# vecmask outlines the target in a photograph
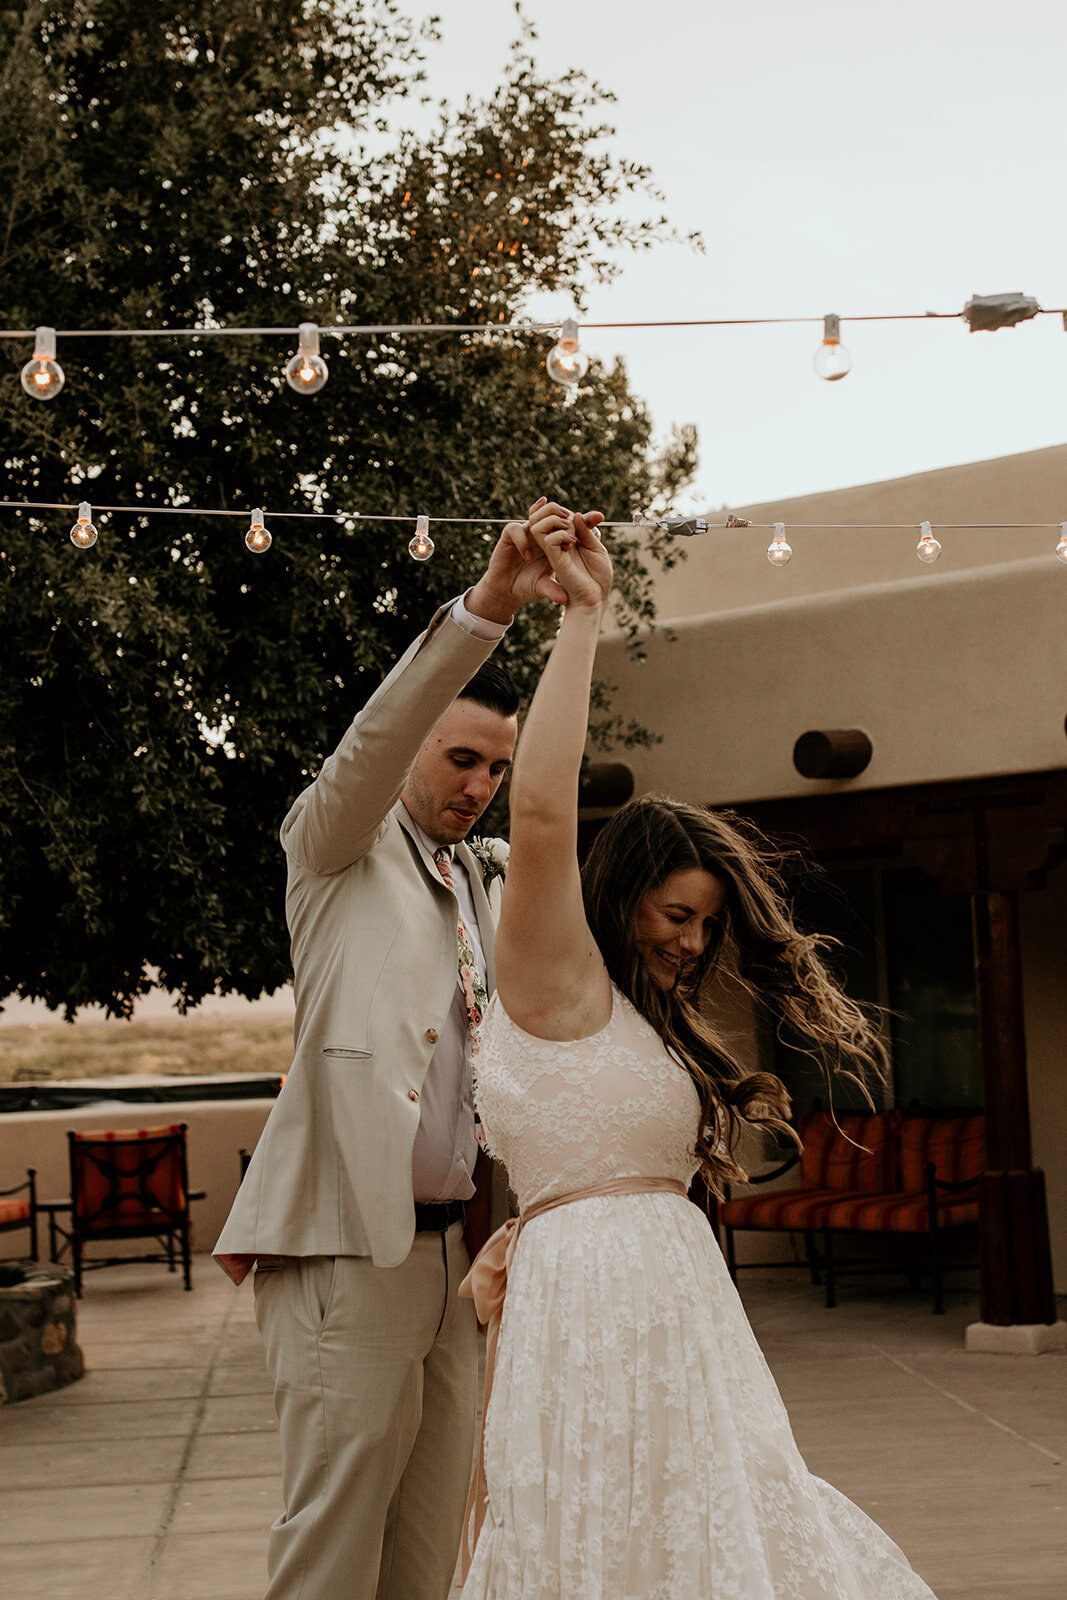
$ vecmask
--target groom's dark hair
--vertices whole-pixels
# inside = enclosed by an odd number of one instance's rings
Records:
[[[520,697],[515,684],[504,667],[490,659],[485,662],[459,692],[458,699],[469,699],[480,705],[505,717],[517,716],[520,705]]]

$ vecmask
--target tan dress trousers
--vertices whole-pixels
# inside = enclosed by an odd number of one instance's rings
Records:
[[[255,1275],[255,1305],[282,1435],[284,1512],[270,1531],[266,1600],[447,1600],[455,1568],[474,1449],[478,1353],[474,1305],[455,1294],[469,1263],[459,1222],[444,1233],[417,1233],[408,1259],[394,1268],[377,1268],[369,1257],[293,1257]]]

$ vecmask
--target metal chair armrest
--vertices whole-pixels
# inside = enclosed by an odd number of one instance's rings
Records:
[[[959,1192],[976,1187],[979,1181],[977,1177],[961,1180],[949,1180],[937,1177],[935,1163],[928,1163],[926,1167],[927,1184],[935,1189],[953,1192]]]
[[[28,1169],[28,1175],[24,1181],[9,1188],[0,1189],[0,1199],[27,1191],[33,1196],[34,1189],[35,1169]]]
[[[782,1176],[796,1166],[800,1160],[800,1151],[794,1151],[785,1161],[775,1168],[760,1174],[749,1176],[746,1181],[750,1184],[755,1185],[764,1184]]]

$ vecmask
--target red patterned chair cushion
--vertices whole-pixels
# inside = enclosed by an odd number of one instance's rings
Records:
[[[874,1114],[843,1114],[833,1118],[824,1111],[808,1112],[798,1120],[797,1130],[804,1146],[800,1164],[800,1189],[874,1193],[891,1189],[894,1185],[895,1161],[894,1130],[890,1116]]]
[[[908,1194],[890,1192],[876,1195],[841,1197],[826,1206],[823,1211],[821,1226],[836,1230],[848,1231],[922,1233],[929,1232],[929,1205],[925,1192]],[[979,1213],[977,1199],[939,1198],[937,1204],[938,1227],[953,1227],[977,1222]]]
[[[119,1143],[176,1137],[182,1133],[183,1124],[174,1124],[165,1126],[141,1129],[99,1130],[89,1130],[75,1135],[77,1140],[96,1141]]]
[[[117,1228],[142,1229],[160,1225],[184,1211],[186,1205],[180,1158],[183,1135],[182,1125],[145,1129],[89,1132],[75,1136],[72,1142],[74,1218],[83,1232],[109,1232]]]
[[[29,1223],[31,1216],[31,1209],[29,1201],[1,1200],[0,1205],[0,1228],[16,1226],[21,1223]]]
[[[898,1134],[900,1157],[900,1189],[905,1193],[925,1192],[927,1182],[926,1167],[929,1162],[935,1163],[937,1179],[958,1183],[977,1178],[985,1168],[984,1117],[980,1114],[951,1117],[930,1117],[904,1113],[899,1119]]]

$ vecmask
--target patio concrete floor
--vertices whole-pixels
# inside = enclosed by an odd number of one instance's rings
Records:
[[[0,1592],[6,1600],[261,1600],[267,1526],[280,1509],[278,1440],[248,1286],[236,1292],[215,1266],[201,1257],[195,1262],[192,1294],[159,1267],[129,1266],[90,1275],[77,1317],[88,1369],[85,1379],[56,1394],[0,1408]],[[829,1313],[802,1273],[750,1273],[742,1282],[748,1312],[790,1410],[796,1436],[810,1467],[857,1501],[896,1539],[941,1600],[1063,1600],[1067,1593],[1067,1351],[1032,1357],[965,1354],[963,1328],[977,1316],[973,1296],[950,1293],[945,1317],[934,1317],[918,1295],[868,1283],[842,1284],[842,1304]]]

